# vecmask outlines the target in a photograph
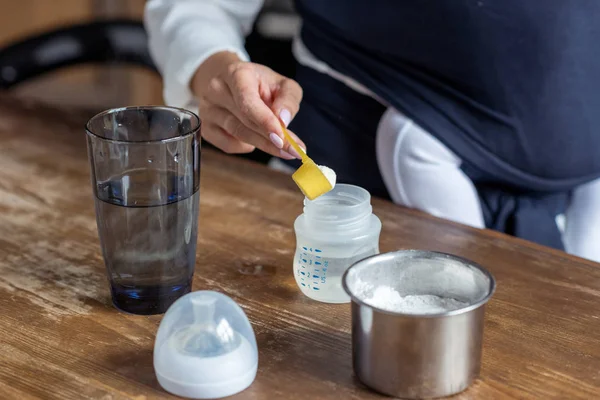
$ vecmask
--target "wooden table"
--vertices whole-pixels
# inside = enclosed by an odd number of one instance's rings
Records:
[[[173,398],[159,387],[152,366],[153,343],[160,316],[145,317],[120,314],[111,305],[98,241],[82,125],[88,115],[65,112],[0,96],[0,399],[139,399]],[[194,289],[214,289],[229,295],[243,307],[254,327],[259,347],[259,371],[254,384],[235,399],[367,399],[384,398],[362,387],[352,375],[349,305],[327,305],[304,298],[295,285],[291,266],[295,242],[292,223],[301,210],[302,198],[290,178],[261,166],[205,151],[202,170],[200,230]],[[434,249],[467,257],[489,268],[496,278],[499,290],[488,305],[481,379],[456,399],[530,398],[583,399],[600,398],[600,265],[494,232],[477,230],[441,220],[376,200],[373,208],[383,222],[381,251],[405,248]]]

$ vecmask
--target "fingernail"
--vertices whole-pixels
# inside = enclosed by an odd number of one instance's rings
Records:
[[[291,112],[286,109],[282,109],[280,112],[280,117],[283,122],[285,125],[287,127],[291,121]]]
[[[288,150],[291,155],[298,159],[302,159],[301,155],[300,155],[291,145]]]
[[[292,160],[296,158],[287,152],[283,150],[280,150],[280,154],[281,158],[288,160]]]
[[[274,133],[270,133],[269,137],[271,141],[277,148],[282,149],[284,144],[283,140],[281,137]]]

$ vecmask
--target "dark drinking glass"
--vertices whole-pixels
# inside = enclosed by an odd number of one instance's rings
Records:
[[[95,116],[86,124],[88,152],[91,166],[92,185],[95,197],[97,223],[101,247],[109,278],[113,304],[119,309],[134,314],[161,314],[177,299],[190,291],[195,263],[199,199],[200,144],[200,120],[195,114],[178,108],[151,107],[132,107],[109,110]]]

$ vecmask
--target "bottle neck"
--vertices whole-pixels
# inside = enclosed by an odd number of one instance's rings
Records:
[[[307,199],[304,200],[304,215],[307,223],[316,227],[358,227],[368,223],[369,217],[372,213],[372,207],[370,203],[371,196],[368,191],[357,186],[345,184],[338,184],[329,192],[312,201]]]

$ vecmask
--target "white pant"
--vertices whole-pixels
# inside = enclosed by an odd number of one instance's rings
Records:
[[[384,114],[379,124],[376,142],[378,164],[385,184],[394,203],[421,210],[435,216],[479,228],[484,228],[484,222],[481,208],[476,190],[472,182],[460,169],[461,161],[456,155],[438,140],[411,120],[390,107]],[[565,216],[565,225],[562,229],[564,242],[567,252],[585,258],[600,262],[600,179],[575,188]]]

